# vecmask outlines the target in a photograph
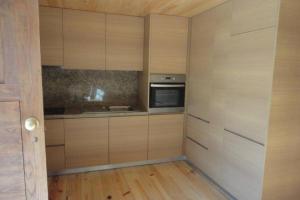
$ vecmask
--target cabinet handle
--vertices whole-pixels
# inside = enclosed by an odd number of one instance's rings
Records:
[[[247,140],[251,142],[255,143],[262,146],[266,146],[264,144],[248,137],[242,135],[233,131],[227,129],[223,129],[228,133],[230,133],[237,136]]]
[[[207,148],[205,145],[203,145],[190,137],[187,136],[187,138],[199,146],[206,150],[208,150],[208,146]]]
[[[201,120],[201,121],[209,124],[211,122],[209,121],[204,119],[193,115],[192,114],[188,114],[189,116],[197,119]]]

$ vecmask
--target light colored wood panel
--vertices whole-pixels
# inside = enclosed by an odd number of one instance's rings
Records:
[[[75,167],[94,166],[92,165],[108,164],[108,119],[104,118],[82,118],[80,119],[65,119],[65,137],[66,167],[70,168]]]
[[[216,24],[215,17],[215,10],[211,10],[196,16],[192,18],[191,27],[191,40],[190,55],[189,78],[189,82],[188,89],[189,87],[188,106],[188,113],[206,120],[209,121],[210,119],[209,111],[212,81],[212,63],[214,42],[215,24]]]
[[[188,34],[188,18],[182,17],[171,16],[155,15],[150,15],[150,45],[149,43],[150,58],[149,63],[150,73],[173,74],[186,74],[186,69]]]
[[[229,60],[226,64],[226,71],[223,78],[227,79],[226,84],[227,95],[225,105],[226,109],[225,114],[225,128],[262,143],[265,143],[267,131],[272,83],[272,78],[274,65],[275,33],[276,32],[274,28],[271,28],[234,36],[231,40]]]
[[[140,16],[145,16],[152,13],[169,15],[182,16],[190,17],[204,11],[214,7],[226,1],[227,0],[192,0],[188,1],[176,0],[147,0],[143,1],[139,0],[121,0],[123,1],[115,0],[96,0],[92,1],[72,0],[39,0],[40,5],[49,6],[68,8],[91,11],[104,12],[109,13],[129,15]]]
[[[55,120],[45,120],[45,139],[46,145],[60,145],[65,143],[65,137],[64,124],[64,120],[62,119],[59,119]]]
[[[169,115],[153,115],[149,116],[149,141],[148,158],[149,160],[169,158],[178,156],[182,155],[183,133],[183,114],[171,114]]]
[[[295,200],[300,198],[300,179],[299,175],[300,163],[300,140],[299,136],[300,127],[299,121],[300,117],[299,113],[300,89],[299,72],[300,60],[300,26],[299,21],[300,15],[299,11],[300,7],[300,2],[295,0],[289,1],[281,1],[279,24],[278,28],[277,49],[274,75],[272,99],[269,127],[268,140],[265,169],[264,182],[263,200],[275,200],[288,199]]]
[[[278,0],[250,0],[252,1],[246,0],[233,0],[233,5],[232,28],[232,34],[244,33],[247,32],[268,27],[275,26],[277,22],[277,18]]]
[[[131,162],[134,161],[147,160],[147,156],[148,132],[148,116],[135,116],[133,117],[117,117],[109,119],[109,158],[111,163]]]
[[[105,69],[105,15],[100,13],[89,12],[74,10],[63,9],[63,14],[64,50],[64,67],[74,69],[96,69],[98,70]]]
[[[62,9],[60,8],[40,7],[40,37],[41,47],[42,65],[57,66],[63,66],[63,30]]]
[[[240,137],[229,133],[224,133],[223,150],[223,155],[221,185],[223,187],[238,199],[249,200],[257,200],[261,199],[262,185],[262,181],[264,162],[264,147]]]
[[[25,188],[24,175],[22,147],[21,128],[19,106],[19,102],[1,102],[0,105],[0,158],[1,162],[0,169],[2,173],[0,175],[0,199],[14,199],[21,200],[26,199],[25,192]]]
[[[52,147],[46,147],[46,152],[47,166],[47,170],[51,172],[55,172],[56,171],[65,169],[65,147],[63,146],[54,146]]]
[[[192,167],[182,161],[169,163],[146,166],[134,167],[103,171],[72,175],[69,175],[49,178],[49,184],[50,198],[62,200],[63,199],[84,199],[84,197],[88,199],[108,199],[109,195],[113,199],[140,200],[153,199],[158,200],[165,199],[169,200],[174,199],[184,199],[197,200],[201,199],[218,200],[224,200],[227,198],[221,193],[203,176],[193,171]]]
[[[204,122],[201,120],[191,116],[189,116],[188,115],[186,124],[187,128],[187,136],[198,142],[206,147],[208,147],[209,143],[209,123],[205,122]]]
[[[124,70],[143,71],[143,58],[144,36],[144,19],[140,17],[136,17],[117,15],[106,15],[106,65],[108,70]]]

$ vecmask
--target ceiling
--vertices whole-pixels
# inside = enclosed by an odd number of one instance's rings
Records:
[[[40,5],[47,6],[74,9],[90,11],[103,12],[108,13],[129,15],[138,16],[144,16],[150,14],[150,13],[170,15],[183,16],[190,17],[209,9],[228,0],[39,0]]]

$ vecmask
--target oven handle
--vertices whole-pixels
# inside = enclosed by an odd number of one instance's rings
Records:
[[[150,84],[151,87],[166,88],[172,88],[185,87],[185,84]]]

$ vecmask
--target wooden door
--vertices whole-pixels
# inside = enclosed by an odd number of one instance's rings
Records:
[[[101,13],[81,11],[75,10],[63,9],[63,24],[64,46],[64,67],[74,69],[92,69],[96,70],[105,69],[105,15]]]
[[[79,119],[65,119],[65,146],[66,168],[85,167],[99,165],[108,163],[108,118],[83,118]]]
[[[149,141],[148,158],[149,160],[162,159],[173,158],[182,155],[183,135],[183,114],[170,114],[168,115],[153,115],[149,116]]]
[[[121,15],[106,15],[106,65],[108,70],[116,70],[143,71],[143,58],[144,36],[144,18],[142,17],[127,16]]]
[[[147,160],[147,154],[148,132],[148,116],[133,116],[131,117],[122,117],[110,118],[109,123],[109,152],[110,162],[113,163],[130,162],[134,161]]]
[[[150,45],[149,43],[150,57],[149,64],[151,73],[176,74],[185,74],[186,72],[187,49],[188,45],[188,18],[175,16],[157,15],[151,15],[150,18]]]
[[[42,65],[53,66],[63,66],[63,30],[62,9],[60,8],[40,7],[40,25],[41,47]]]
[[[38,1],[34,0],[24,0],[20,1],[10,0],[1,0],[0,3],[0,164],[0,199],[29,200],[48,200],[46,166],[42,103],[41,63],[39,39],[39,24]],[[33,115],[40,123],[38,127],[30,132],[25,129],[24,124],[25,120]]]

